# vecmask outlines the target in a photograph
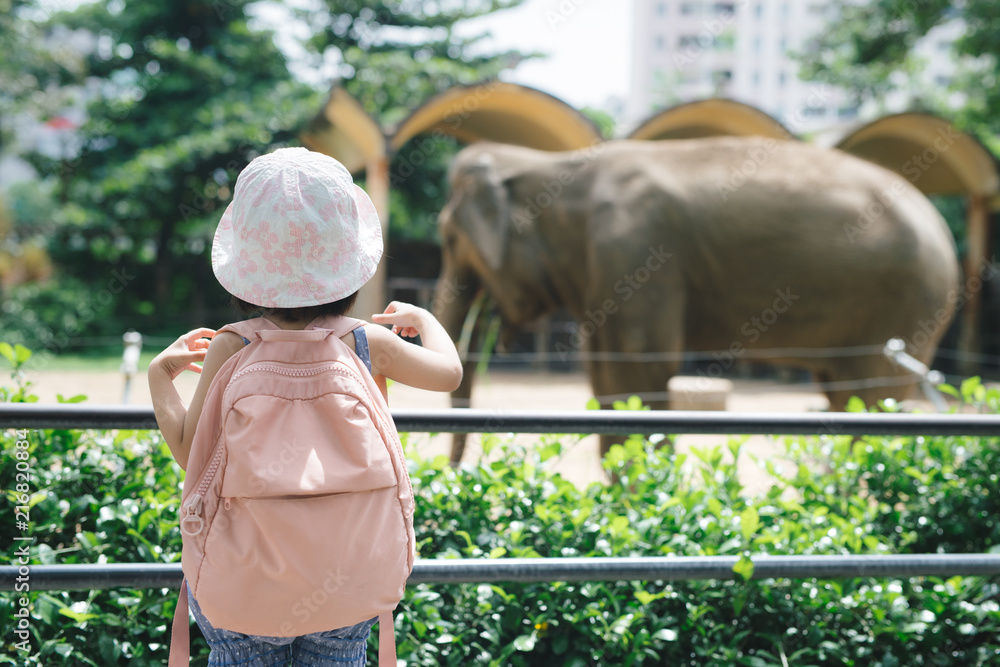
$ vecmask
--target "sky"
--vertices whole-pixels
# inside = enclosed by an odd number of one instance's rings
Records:
[[[519,7],[456,24],[455,29],[460,35],[471,36],[488,32],[493,36],[479,43],[487,53],[515,49],[527,53],[540,52],[547,56],[524,61],[515,70],[501,75],[504,80],[537,88],[553,95],[578,108],[589,106],[604,109],[609,97],[626,98],[629,89],[630,67],[630,33],[634,0],[527,0]],[[297,41],[308,37],[308,27],[291,19],[287,7],[279,3],[261,2],[250,13],[262,20],[261,28],[277,28],[277,45],[292,59],[292,70],[302,79],[320,85],[336,76],[339,58],[318,66],[306,58],[304,49]]]
[[[558,97],[575,107],[589,106],[602,108],[609,97],[615,96],[624,99],[628,94],[631,67],[630,40],[633,0],[527,0],[521,7],[496,13],[464,24],[462,29],[472,31],[489,30],[494,36],[487,45],[500,49],[515,48],[527,52],[538,51],[548,53],[549,57],[526,61],[501,78],[509,81],[535,87]]]

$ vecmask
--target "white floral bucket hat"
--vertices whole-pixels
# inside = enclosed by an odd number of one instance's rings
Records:
[[[212,266],[217,279],[228,292],[252,305],[271,308],[294,308],[320,305],[337,301],[353,294],[374,275],[383,251],[381,226],[374,206],[367,194],[354,183],[348,170],[334,158],[302,148],[284,148],[254,159],[238,176],[232,201],[224,213],[216,231],[212,251]]]

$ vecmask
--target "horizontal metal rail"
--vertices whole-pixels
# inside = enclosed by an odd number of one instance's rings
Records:
[[[427,432],[613,434],[644,433],[689,434],[772,434],[909,435],[940,435],[1000,436],[1000,415],[966,414],[850,413],[747,413],[707,411],[563,411],[541,412],[470,409],[447,409],[443,410],[393,410],[392,414],[399,432]],[[43,429],[157,429],[152,407],[106,405],[0,403],[0,428]]]
[[[685,557],[485,559],[417,560],[407,584],[512,583],[544,583],[548,582],[725,580],[734,578],[733,567],[739,559],[734,556]],[[935,577],[1000,575],[1000,554],[929,554],[925,555],[903,555],[755,556],[753,579],[818,579]],[[115,588],[173,588],[179,585],[182,577],[180,564],[135,564],[66,565],[38,565],[22,568],[15,566],[0,566],[0,591],[14,591],[19,584],[26,584],[29,590],[95,590]]]

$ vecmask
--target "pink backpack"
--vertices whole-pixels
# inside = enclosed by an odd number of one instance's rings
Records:
[[[397,664],[391,614],[402,597],[415,555],[413,524],[414,499],[399,439],[385,399],[364,364],[340,338],[365,322],[341,317],[322,321],[331,328],[310,327],[302,331],[282,330],[261,317],[222,327],[252,341],[223,365],[209,389],[191,449],[181,503],[180,524],[183,537],[182,567],[187,584],[212,626],[246,634],[290,637],[345,627],[379,616],[379,663],[384,666]],[[170,667],[187,666],[189,659],[188,606],[183,587],[173,625]]]

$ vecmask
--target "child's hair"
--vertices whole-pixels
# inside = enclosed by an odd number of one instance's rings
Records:
[[[353,306],[358,296],[358,291],[342,299],[329,303],[311,306],[292,308],[268,308],[249,303],[233,295],[231,299],[231,305],[245,316],[260,313],[266,317],[275,317],[284,321],[297,322],[307,322],[319,317],[330,316],[341,316],[346,314]]]

